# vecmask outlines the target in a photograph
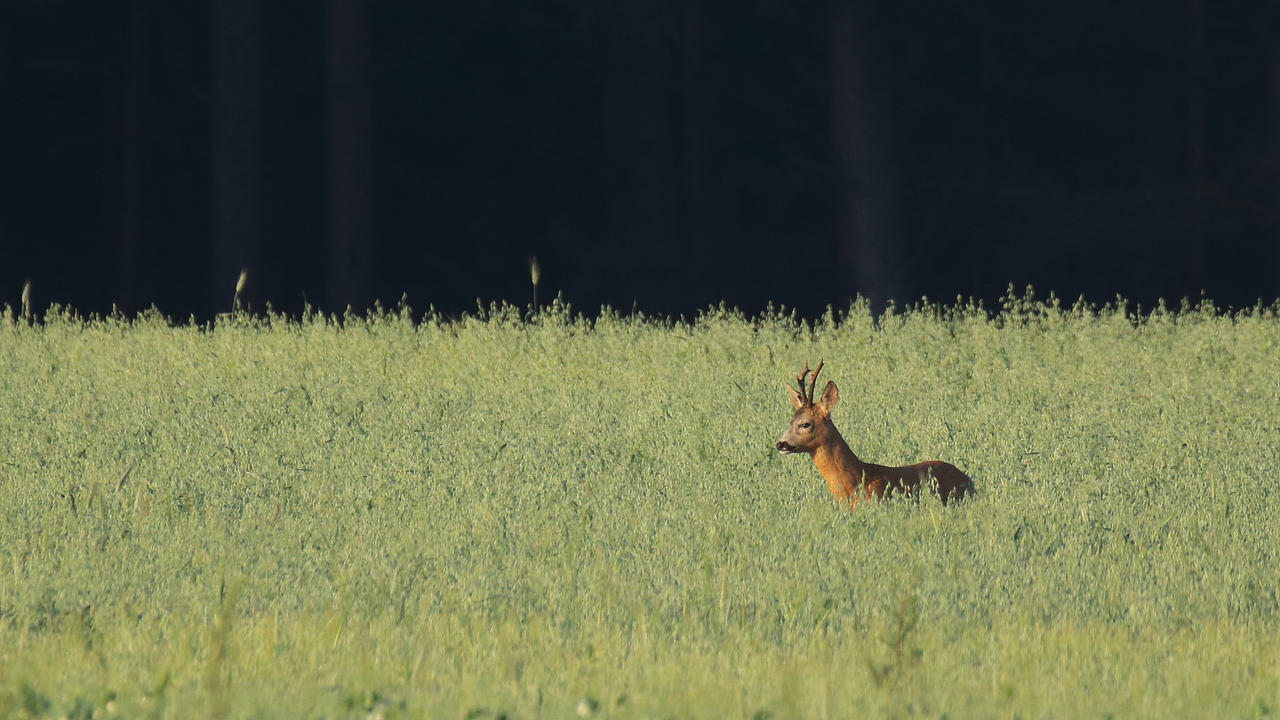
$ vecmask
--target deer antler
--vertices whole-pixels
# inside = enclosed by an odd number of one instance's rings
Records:
[[[812,401],[811,392],[806,396],[805,383],[805,378],[809,375],[810,370],[806,360],[806,362],[803,373],[796,377],[801,400],[807,405],[811,405]]]
[[[818,376],[823,366],[824,362],[821,358],[818,367],[813,372],[809,389],[808,396],[809,403],[813,404],[814,400],[815,390]]]
[[[820,359],[817,369],[813,370],[808,389],[806,391],[805,382],[806,378],[810,376],[810,371],[807,360],[802,374],[796,377],[800,397],[806,405],[813,405],[814,401],[814,395],[818,374],[822,369],[824,362]]]

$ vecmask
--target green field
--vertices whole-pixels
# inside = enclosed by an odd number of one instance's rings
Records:
[[[34,325],[10,312],[0,329],[0,717],[428,718],[1273,717],[1280,713],[1280,325],[1275,306],[1228,314],[1206,303],[1177,310],[1071,307],[1019,297],[996,309],[920,307],[874,320],[864,306],[810,323],[774,312],[756,319],[717,309],[685,323],[604,314],[588,321],[557,305],[530,320],[508,307],[451,320],[399,311],[344,319],[225,316],[209,327],[174,326],[161,317],[82,320],[56,310]],[[833,419],[861,458],[889,465],[940,457],[969,472],[978,496],[950,507],[904,499],[847,512],[837,507],[806,456],[780,457],[772,447],[793,414],[783,384],[821,357],[842,394]]]

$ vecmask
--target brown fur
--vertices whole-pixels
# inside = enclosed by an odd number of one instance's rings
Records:
[[[936,460],[898,467],[891,467],[863,462],[852,451],[831,420],[830,413],[839,398],[835,382],[828,382],[820,399],[815,403],[812,397],[812,385],[806,398],[802,378],[799,392],[788,386],[796,413],[776,447],[783,454],[806,453],[812,456],[814,464],[827,482],[832,495],[840,502],[853,509],[863,500],[882,499],[898,492],[917,493],[922,483],[945,504],[952,498],[957,500],[974,491],[973,481],[962,471],[948,463]]]

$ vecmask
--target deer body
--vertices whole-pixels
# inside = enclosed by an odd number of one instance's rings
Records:
[[[922,485],[939,495],[944,506],[951,498],[959,499],[974,491],[973,481],[962,471],[948,463],[935,460],[898,467],[892,467],[863,462],[852,451],[831,420],[830,413],[839,398],[835,382],[828,382],[820,399],[815,401],[813,395],[818,373],[822,367],[821,361],[806,395],[803,378],[809,374],[807,363],[804,373],[797,378],[799,390],[787,386],[796,411],[791,423],[776,446],[782,454],[806,453],[811,455],[815,465],[826,481],[833,496],[840,502],[855,509],[861,500],[882,499],[897,492],[916,493]]]

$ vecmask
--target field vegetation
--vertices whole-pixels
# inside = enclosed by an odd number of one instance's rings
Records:
[[[226,315],[209,325],[175,324],[158,314],[84,319],[56,307],[38,321],[10,310],[0,328],[0,717],[137,718],[433,718],[1262,717],[1280,714],[1280,319],[1274,306],[1227,313],[1207,302],[1151,310],[1034,299],[1029,292],[995,307],[922,305],[873,317],[864,304],[809,322],[776,310],[754,318],[720,307],[683,322],[610,313],[587,319],[558,302],[533,315],[501,306],[453,319],[401,309],[341,318]],[[842,394],[833,419],[860,458],[889,465],[943,458],[971,474],[979,494],[953,507],[901,499],[848,512],[837,507],[806,456],[779,457],[773,446],[792,414],[783,384],[821,357]]]

